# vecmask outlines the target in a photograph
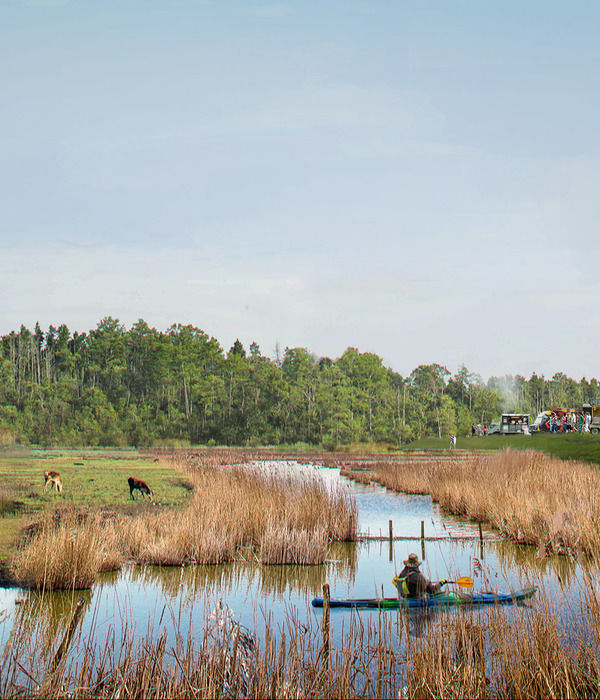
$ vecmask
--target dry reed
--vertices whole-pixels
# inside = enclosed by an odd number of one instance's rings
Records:
[[[569,636],[559,626],[560,615],[546,597],[532,608],[494,607],[484,614],[475,608],[444,611],[430,618],[427,612],[419,611],[420,621],[409,611],[364,617],[355,614],[345,621],[345,633],[324,657],[319,624],[313,617],[305,621],[290,613],[273,629],[268,623],[261,637],[239,625],[228,608],[220,604],[202,624],[203,634],[193,626],[185,636],[176,629],[173,639],[162,629],[138,639],[135,630],[126,627],[121,635],[93,630],[75,637],[70,651],[55,668],[57,646],[68,624],[69,615],[61,615],[61,630],[48,623],[48,617],[30,606],[24,606],[0,662],[0,697],[178,697],[379,698],[383,697],[430,698],[465,697],[492,698],[597,698],[600,679],[600,616],[596,593],[589,582],[580,605],[575,608]],[[424,624],[428,634],[414,637],[408,627]]]
[[[84,589],[91,587],[103,567],[106,551],[100,521],[100,516],[96,514],[84,514],[71,510],[67,510],[60,512],[51,512],[39,523],[37,531],[15,553],[11,565],[14,577],[19,584],[42,590]]]
[[[548,553],[571,554],[600,554],[600,473],[594,465],[572,461],[566,462],[535,451],[522,452],[506,450],[490,456],[473,456],[465,459],[441,458],[418,462],[377,463],[372,466],[373,480],[391,489],[411,493],[428,493],[446,510],[452,513],[466,516],[475,521],[487,522],[511,540],[537,546],[542,556]]]
[[[288,526],[269,522],[261,540],[259,558],[262,564],[276,565],[287,564],[317,565],[325,562],[328,546],[327,530],[323,527],[312,531],[292,529]]]
[[[373,475],[370,469],[363,469],[342,468],[340,471],[340,475],[348,478],[358,483],[365,484],[367,485],[371,483]]]

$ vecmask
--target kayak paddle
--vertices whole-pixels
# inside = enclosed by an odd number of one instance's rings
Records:
[[[455,581],[445,581],[445,583],[452,584],[456,584],[464,588],[473,588],[473,579],[467,576],[463,576]]]

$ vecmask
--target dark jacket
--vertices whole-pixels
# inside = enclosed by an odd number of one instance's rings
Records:
[[[440,583],[434,584],[427,580],[424,575],[420,572],[418,568],[410,567],[405,567],[397,577],[401,582],[405,578],[408,589],[408,596],[405,592],[402,585],[397,586],[399,594],[406,597],[415,598],[423,597],[424,593],[433,594],[439,592],[441,587]]]

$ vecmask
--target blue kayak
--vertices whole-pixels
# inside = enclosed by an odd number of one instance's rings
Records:
[[[329,603],[331,608],[376,608],[383,609],[416,608],[443,606],[505,604],[518,604],[533,597],[537,591],[537,587],[514,591],[510,593],[482,592],[469,594],[450,591],[428,596],[424,598],[383,598],[361,599],[331,599]],[[323,598],[313,598],[312,607],[323,607]]]

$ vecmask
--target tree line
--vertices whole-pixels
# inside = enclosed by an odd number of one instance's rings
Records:
[[[306,443],[331,449],[352,443],[375,442],[398,446],[425,436],[469,435],[472,423],[489,423],[503,412],[527,412],[532,414],[556,406],[576,407],[600,394],[597,379],[576,381],[561,373],[545,380],[544,375],[491,377],[487,382],[463,366],[453,375],[440,364],[420,365],[405,377],[385,366],[378,355],[349,348],[338,358],[318,357],[305,348],[288,348],[269,359],[255,342],[246,349],[238,339],[227,352],[217,341],[195,326],[176,324],[162,333],[141,320],[128,329],[116,319],[107,316],[89,333],[70,332],[66,325],[31,331],[24,326],[0,338],[0,442],[18,442],[43,445],[116,445],[151,446],[180,440],[188,444],[267,445]]]

